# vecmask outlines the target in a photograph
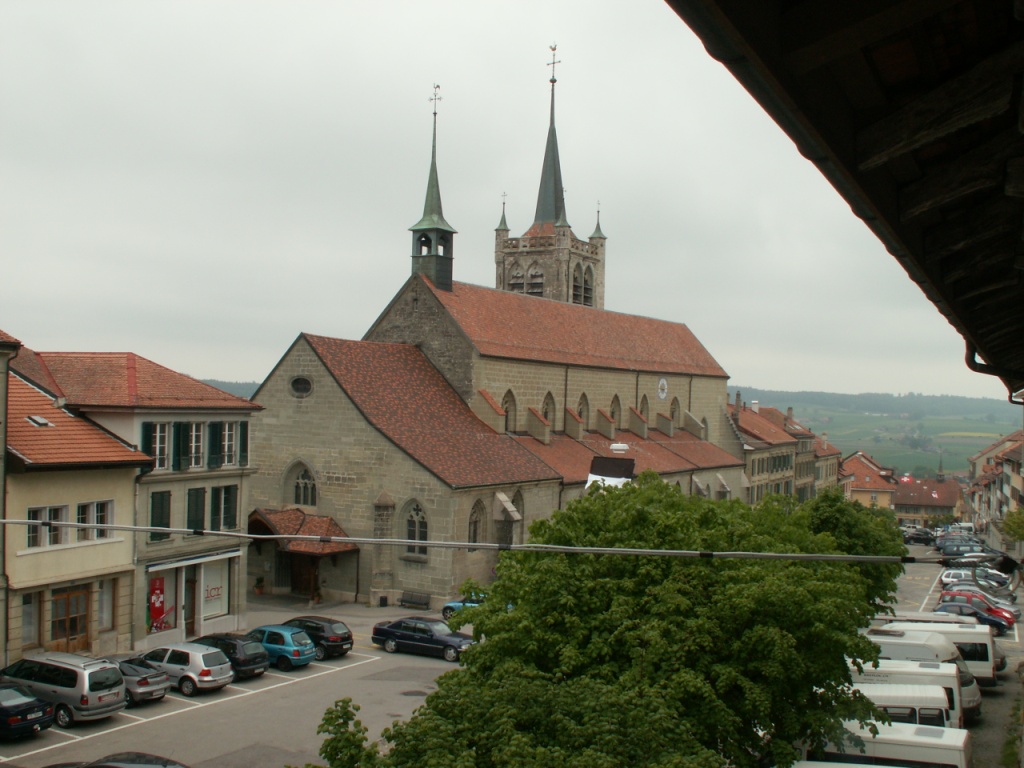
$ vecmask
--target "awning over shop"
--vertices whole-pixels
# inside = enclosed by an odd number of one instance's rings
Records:
[[[269,529],[270,535],[327,538],[348,538],[347,534],[331,516],[307,513],[297,508],[280,510],[257,509],[250,513],[248,520],[250,534],[264,533],[259,528]],[[280,551],[316,556],[328,556],[357,551],[359,546],[351,542],[329,541],[319,541],[300,539],[280,539],[276,541]]]

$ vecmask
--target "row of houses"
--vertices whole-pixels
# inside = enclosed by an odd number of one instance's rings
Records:
[[[1022,471],[1022,454],[1024,450],[1024,431],[1018,430],[994,442],[969,459],[970,484],[968,494],[970,503],[982,523],[1002,520],[1008,512],[1021,509],[1024,496],[1024,475]]]

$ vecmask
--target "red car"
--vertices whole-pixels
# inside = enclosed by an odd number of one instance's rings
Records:
[[[939,603],[958,603],[972,606],[984,612],[1002,618],[1012,628],[1015,622],[1015,617],[1011,612],[994,605],[978,593],[950,591],[943,591],[939,599]]]

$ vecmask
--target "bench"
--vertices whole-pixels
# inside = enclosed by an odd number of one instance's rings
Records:
[[[416,608],[426,610],[430,608],[430,595],[425,593],[413,592],[406,591],[401,594],[400,603],[401,607]]]

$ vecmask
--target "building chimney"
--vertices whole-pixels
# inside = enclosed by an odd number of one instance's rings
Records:
[[[752,401],[751,402],[751,410],[755,413],[759,413],[759,401],[755,400],[754,400]]]
[[[793,420],[793,409],[791,406],[787,408],[786,419],[787,423],[788,422]]]

